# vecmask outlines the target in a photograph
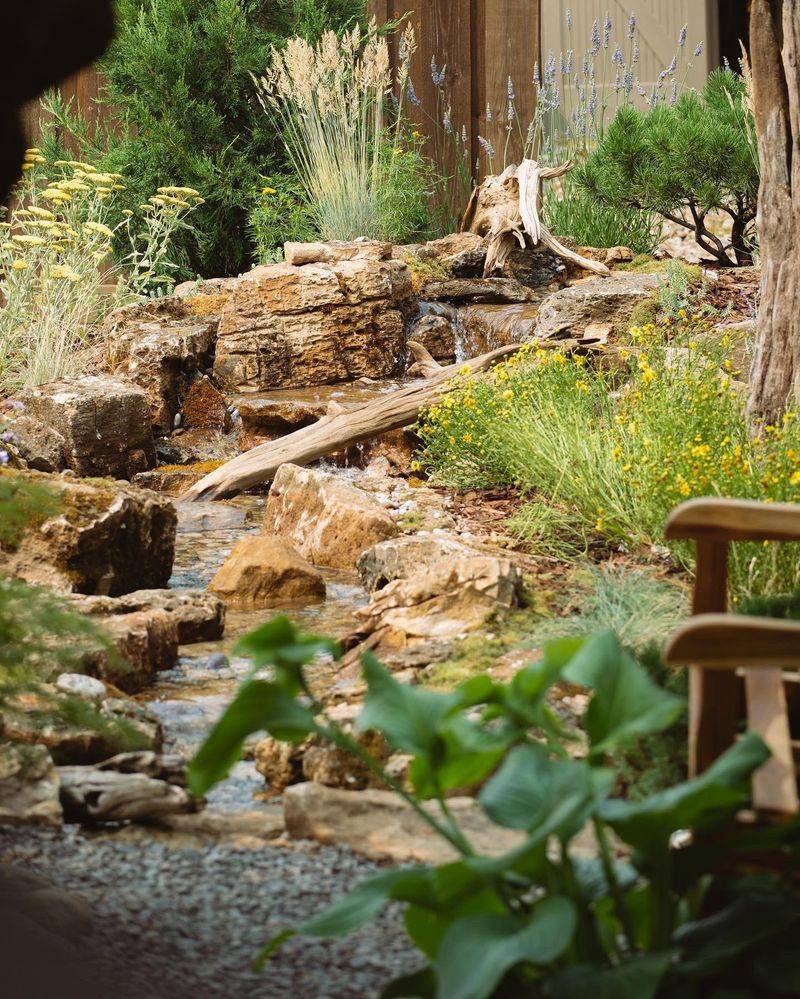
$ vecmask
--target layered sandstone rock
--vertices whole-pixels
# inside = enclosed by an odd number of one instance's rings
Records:
[[[228,390],[264,390],[277,387],[301,387],[345,381],[364,376],[382,378],[393,374],[402,360],[405,342],[403,310],[411,294],[409,270],[403,261],[360,258],[313,263],[298,267],[285,263],[255,268],[238,282],[223,311],[220,321],[214,372],[221,385]]]
[[[135,474],[151,468],[156,464],[155,448],[149,421],[148,401],[144,392],[129,380],[105,375],[87,375],[53,382],[22,392],[17,398],[24,408],[21,418],[11,423],[11,429],[19,439],[19,450],[30,466],[43,471],[58,471],[70,469],[80,476],[94,476],[129,479]]]
[[[112,314],[106,322],[104,330],[108,345],[108,359],[112,368],[140,387],[146,395],[153,428],[162,433],[171,431],[185,396],[196,376],[212,366],[220,313],[228,297],[226,293],[180,298],[172,297],[145,304],[129,306]]]
[[[13,546],[0,547],[0,573],[66,593],[97,594],[115,596],[141,589],[166,587],[172,571],[176,531],[176,512],[171,502],[156,493],[117,483],[89,481],[37,473],[0,471],[4,481],[36,484],[52,492],[60,508],[55,515],[30,523]]]
[[[659,275],[641,274],[620,274],[610,278],[582,281],[560,291],[546,299],[540,309],[534,335],[535,339],[580,339],[585,336],[588,327],[599,325],[609,326],[614,330],[623,331],[637,305],[652,296],[660,286]]]
[[[322,575],[283,538],[263,535],[243,537],[237,544],[210,584],[209,589],[223,598],[228,606],[243,609],[257,609],[273,605],[277,602],[312,601],[325,599],[326,587]]]
[[[272,484],[265,513],[264,528],[266,533],[282,536],[291,542],[303,556],[315,565],[337,568],[353,568],[361,554],[368,548],[399,533],[398,527],[383,507],[366,492],[321,471],[286,464],[279,469]]]

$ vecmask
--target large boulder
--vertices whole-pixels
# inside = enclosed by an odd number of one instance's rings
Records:
[[[309,782],[288,787],[284,794],[284,816],[288,835],[294,839],[310,839],[326,845],[340,844],[375,860],[412,861],[427,864],[442,864],[457,858],[456,850],[430,829],[428,824],[405,802],[392,792],[381,790],[340,790]],[[474,798],[449,798],[448,805],[456,822],[478,853],[497,856],[518,847],[524,840],[524,833],[501,828],[491,823]],[[427,803],[423,807],[434,810],[434,805]]]
[[[90,481],[31,472],[0,471],[1,480],[36,484],[52,491],[61,507],[56,515],[29,524],[14,545],[0,546],[0,573],[66,593],[100,594],[114,596],[141,589],[166,587],[171,574],[174,555],[177,517],[173,503],[155,493],[118,483]]]
[[[209,585],[209,589],[222,597],[228,606],[240,609],[259,609],[283,602],[323,600],[326,593],[326,586],[321,574],[283,538],[265,535],[259,536],[250,535],[241,539]]]
[[[518,572],[508,558],[480,551],[470,547],[451,535],[439,532],[422,531],[414,534],[401,536],[384,541],[365,551],[358,560],[357,568],[364,587],[370,592],[378,591],[396,580],[407,579],[421,572],[437,574],[443,569],[449,569],[457,563],[469,563],[475,578],[481,572],[503,582],[493,597],[506,607],[511,605],[521,580]]]
[[[214,371],[220,384],[227,390],[262,390],[278,387],[300,387],[351,380],[363,376],[382,378],[395,373],[402,360],[405,342],[404,310],[411,293],[409,270],[403,261],[359,258],[294,266],[284,263],[256,268],[240,280],[224,308],[220,322]]]
[[[0,825],[12,825],[33,824],[57,827],[61,824],[62,810],[59,799],[59,778],[48,750],[43,746],[18,745],[7,742],[0,745]]]
[[[630,319],[635,307],[655,294],[661,283],[657,274],[623,274],[607,278],[591,279],[579,282],[548,297],[541,306],[533,338],[542,340],[549,339],[582,339],[586,334],[587,328],[593,326],[609,326],[614,330],[622,331]]]
[[[430,639],[445,640],[453,639],[481,627],[496,610],[515,606],[522,579],[518,569],[509,559],[474,554],[454,554],[450,557],[443,554],[441,559],[428,564],[422,561],[416,573],[398,577],[375,592],[369,605],[356,613],[363,623],[358,634],[362,638],[378,633],[399,648],[408,640]],[[387,559],[387,569],[392,563]]]
[[[227,293],[198,295],[191,297],[171,297],[148,303],[129,306],[114,313],[107,319],[104,330],[108,347],[108,359],[112,368],[140,387],[145,394],[153,427],[160,432],[170,432],[187,391],[198,374],[212,366],[220,313],[228,297]]]
[[[264,518],[264,532],[287,538],[302,555],[315,565],[337,568],[353,568],[361,554],[378,542],[396,536],[399,532],[398,527],[383,507],[365,491],[344,483],[334,476],[317,470],[286,464],[279,468],[271,487]]]
[[[86,375],[53,382],[20,393],[18,400],[24,408],[22,417],[11,423],[11,430],[19,440],[18,449],[30,466],[43,471],[58,471],[70,469],[80,476],[93,476],[130,479],[133,475],[153,467],[156,463],[155,447],[149,421],[148,401],[143,391],[130,381],[106,375]]]

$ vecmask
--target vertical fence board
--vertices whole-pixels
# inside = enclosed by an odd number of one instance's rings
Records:
[[[528,127],[533,118],[535,108],[536,90],[533,80],[535,64],[540,58],[539,0],[485,0],[481,42],[480,46],[483,53],[483,98],[477,109],[479,133],[491,142],[497,154],[495,166],[502,165],[504,158],[509,162],[519,162],[525,143]],[[512,80],[518,119],[508,122],[508,79]],[[481,169],[485,170],[488,162],[481,152]],[[492,109],[492,122],[487,121],[487,105]]]

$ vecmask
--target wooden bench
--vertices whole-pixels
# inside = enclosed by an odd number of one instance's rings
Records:
[[[794,679],[783,670],[800,671],[800,622],[732,615],[728,611],[728,556],[730,543],[745,541],[800,541],[800,506],[725,499],[696,499],[681,505],[670,515],[665,532],[667,539],[686,539],[696,541],[697,559],[692,618],[673,635],[665,652],[668,664],[690,667],[689,728],[689,762],[691,776],[702,772],[735,741],[746,717],[748,729],[759,733],[772,751],[772,758],[753,778],[753,805],[761,813],[795,814],[798,810],[798,790],[787,704],[787,680]]]

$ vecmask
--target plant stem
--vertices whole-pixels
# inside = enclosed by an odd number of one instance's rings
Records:
[[[605,876],[613,897],[617,914],[625,936],[628,948],[632,953],[635,949],[635,929],[633,920],[624,898],[621,888],[616,876],[609,843],[605,828],[601,820],[594,816],[593,823],[596,837],[600,851],[600,856]]]
[[[391,790],[403,799],[417,814],[422,820],[456,849],[464,857],[475,856],[473,851],[450,816],[453,826],[452,830],[439,822],[410,795],[400,783],[386,773],[383,767],[353,738],[336,723],[326,717],[328,727],[319,729],[320,734],[354,755]]]

